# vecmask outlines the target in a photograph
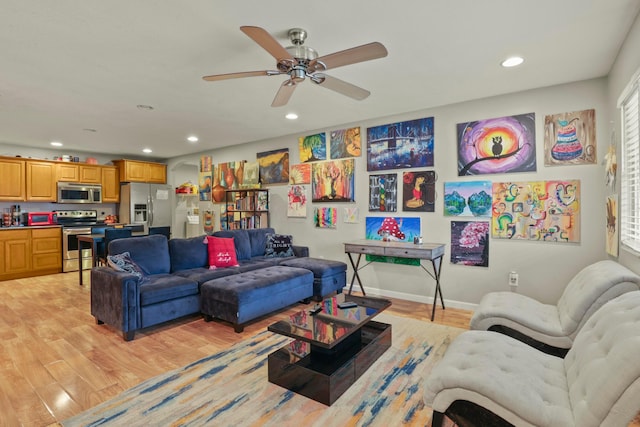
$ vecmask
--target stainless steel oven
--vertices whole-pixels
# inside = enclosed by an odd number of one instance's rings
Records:
[[[78,271],[80,262],[82,262],[83,269],[92,269],[92,249],[83,249],[81,254],[79,250],[79,244],[77,236],[83,234],[91,234],[93,226],[101,224],[97,219],[97,211],[93,210],[65,210],[56,212],[58,224],[62,224],[62,252],[63,272]]]

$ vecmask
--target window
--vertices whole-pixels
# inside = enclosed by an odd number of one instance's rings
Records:
[[[640,253],[640,131],[640,78],[637,73],[631,83],[625,91],[621,102],[622,124],[621,152],[622,156],[621,197],[621,241],[622,245]]]

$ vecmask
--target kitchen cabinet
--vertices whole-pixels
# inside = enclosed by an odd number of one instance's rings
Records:
[[[57,177],[57,181],[83,183],[100,184],[102,180],[101,170],[101,166],[97,165],[92,165],[73,163],[63,163],[56,163]]]
[[[56,180],[57,176],[56,163],[54,162],[28,160],[26,163],[26,201],[40,201],[55,202],[57,197],[57,187]]]
[[[101,184],[102,178],[101,170],[100,166],[94,165],[88,165],[81,164],[79,167],[79,173],[80,183],[88,183]]]
[[[0,254],[1,258],[0,265],[0,279],[4,280],[29,276],[31,264],[31,231],[28,229],[12,229],[0,231]]]
[[[134,160],[122,159],[120,160],[114,160],[113,162],[119,169],[120,182],[136,182],[153,183],[166,184],[166,164]]]
[[[56,165],[57,173],[57,181],[70,182],[79,182],[79,168],[77,164],[73,163],[59,163]]]
[[[61,272],[62,260],[61,246],[62,240],[60,227],[54,227],[50,228],[37,228],[30,229],[32,250],[31,253],[32,267],[33,271],[39,274],[49,274]]]
[[[0,201],[24,201],[26,196],[25,179],[25,160],[14,158],[0,158]]]
[[[105,166],[101,168],[102,190],[102,199],[103,203],[119,203],[120,199],[120,189],[118,167]]]

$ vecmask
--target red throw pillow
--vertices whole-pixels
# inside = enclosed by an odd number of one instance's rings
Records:
[[[211,236],[207,236],[208,253],[209,261],[209,269],[215,269],[219,267],[227,267],[238,266],[234,242],[234,238],[224,238]]]

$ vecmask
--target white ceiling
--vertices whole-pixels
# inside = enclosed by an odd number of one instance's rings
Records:
[[[606,76],[640,8],[639,0],[409,0],[394,2],[382,0],[266,1],[178,0],[0,0],[0,143],[47,148],[53,139],[64,142],[63,152],[85,151],[139,156],[144,146],[153,149],[152,158],[168,158],[215,148],[292,134],[517,91]],[[287,107],[271,108],[273,97],[286,76],[256,77],[215,82],[203,82],[202,76],[221,73],[275,69],[275,59],[239,30],[243,24],[263,27],[286,46],[288,29],[300,26],[308,31],[307,45],[324,55],[377,40],[387,47],[388,57],[334,69],[326,73],[371,91],[371,97],[358,102],[307,81],[298,87]],[[525,64],[512,70],[499,67],[500,60],[515,54],[526,57]],[[301,117],[293,122],[283,118],[291,110]],[[201,137],[196,145],[185,141],[190,133]],[[140,104],[154,106],[151,112],[137,108]]]

